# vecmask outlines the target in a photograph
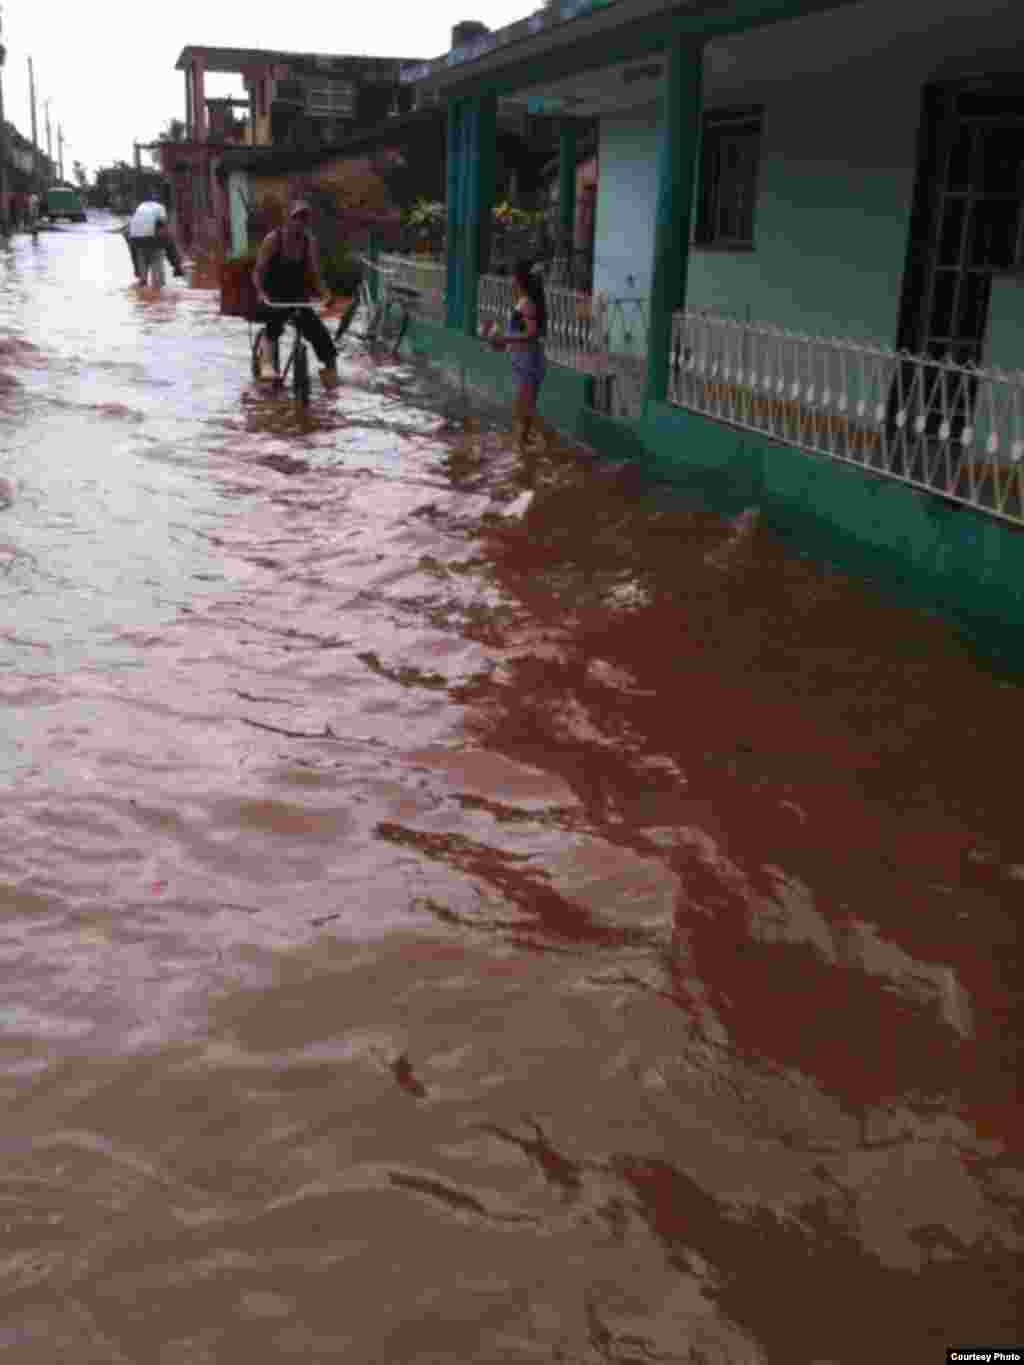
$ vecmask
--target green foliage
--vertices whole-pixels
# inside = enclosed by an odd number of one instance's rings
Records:
[[[419,198],[406,214],[406,224],[411,227],[428,227],[432,225],[443,223],[445,216],[445,207],[444,203]]]
[[[405,216],[406,225],[413,228],[427,228],[444,223],[446,214],[445,203],[432,201],[421,198],[408,210]],[[526,227],[535,226],[542,222],[544,217],[543,211],[528,211],[517,207],[506,201],[495,206],[492,213],[494,223],[503,226]]]
[[[164,199],[164,177],[157,171],[143,167],[138,171],[122,159],[110,166],[100,167],[96,173],[94,187],[90,194],[90,200],[95,206],[108,208],[117,213],[129,213],[143,199]]]

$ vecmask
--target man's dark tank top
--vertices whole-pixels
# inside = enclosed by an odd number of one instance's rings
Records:
[[[307,296],[307,272],[309,257],[309,238],[305,237],[302,257],[296,260],[285,258],[283,254],[281,231],[276,231],[276,250],[264,272],[264,292],[273,300],[282,302],[303,301]]]

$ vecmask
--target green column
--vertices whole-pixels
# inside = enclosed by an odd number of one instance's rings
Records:
[[[646,394],[646,401],[664,401],[667,391],[673,313],[685,304],[692,210],[700,140],[702,49],[678,37],[666,49],[667,58],[650,299]]]
[[[575,121],[570,119],[561,119],[559,129],[559,235],[558,250],[567,252],[571,268],[575,223],[576,189],[577,129]]]
[[[458,218],[459,230],[457,249],[457,288],[454,303],[453,326],[461,332],[465,329],[466,296],[468,285],[468,242],[473,229],[470,218],[473,192],[475,149],[475,119],[471,100],[467,99],[462,102],[460,121],[459,152]]]
[[[458,327],[458,302],[461,271],[461,255],[462,239],[460,219],[461,208],[462,118],[462,101],[449,100],[447,111],[446,190],[446,322],[449,327]]]
[[[496,126],[497,102],[494,96],[475,97],[468,102],[467,118],[465,207],[465,247],[461,301],[462,307],[461,328],[468,335],[477,335],[478,276],[489,264],[492,211],[494,206],[496,171]]]

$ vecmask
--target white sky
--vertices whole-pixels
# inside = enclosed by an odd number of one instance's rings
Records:
[[[32,56],[35,70],[40,147],[46,151],[44,100],[49,98],[54,158],[57,154],[57,124],[63,125],[65,175],[70,180],[72,161],[81,159],[92,176],[98,166],[133,158],[133,141],[153,141],[171,117],[184,118],[184,76],[173,67],[184,45],[230,46],[386,57],[433,58],[448,50],[452,24],[474,18],[495,29],[505,26],[540,8],[541,0],[391,0],[387,3],[318,4],[313,0],[172,0],[167,4],[141,4],[127,0],[59,0],[53,5],[34,0],[1,0],[7,58],[2,77],[5,116],[27,137],[32,137],[27,59]],[[207,95],[244,94],[240,77],[207,76]]]

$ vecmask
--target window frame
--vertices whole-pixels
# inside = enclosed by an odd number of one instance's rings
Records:
[[[717,107],[704,111],[701,122],[701,138],[698,191],[695,220],[694,247],[701,250],[741,253],[756,250],[756,217],[763,134],[764,105]],[[741,237],[729,236],[718,231],[721,212],[721,148],[730,134],[744,136],[754,143],[754,152],[748,173],[747,188],[751,198],[749,215],[750,235]]]
[[[344,78],[319,76],[305,79],[306,113],[313,118],[336,121],[350,120],[355,117],[358,98],[358,84],[353,80]]]

